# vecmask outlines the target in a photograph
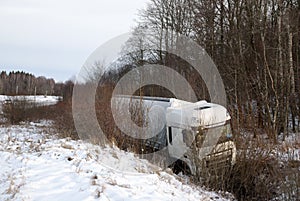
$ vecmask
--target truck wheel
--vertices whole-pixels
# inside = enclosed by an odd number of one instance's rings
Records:
[[[174,162],[170,167],[173,171],[175,174],[179,174],[180,172],[184,175],[191,175],[191,171],[189,167],[186,163],[181,160],[178,160]]]

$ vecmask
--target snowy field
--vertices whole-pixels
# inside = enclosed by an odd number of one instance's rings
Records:
[[[172,200],[176,201],[191,200],[203,201],[214,200],[228,200],[233,198],[230,194],[226,195],[227,199],[213,192],[206,191],[196,186],[188,185],[188,179],[174,175],[168,171],[166,172],[144,160],[138,159],[131,153],[127,153],[115,148],[101,148],[97,146],[78,141],[74,141],[69,139],[59,139],[49,133],[56,133],[51,128],[51,122],[44,122],[38,123],[29,123],[16,126],[12,126],[0,127],[0,200],[27,200],[46,201],[53,200],[57,201],[74,200],[100,200],[107,201],[140,200],[144,201],[155,200],[159,201],[164,200]],[[113,165],[114,169],[106,166],[102,162],[109,162]],[[127,173],[118,170],[124,168],[129,169],[131,173]]]
[[[7,100],[11,100],[14,99],[18,100],[22,100],[26,99],[27,101],[39,103],[41,105],[51,105],[56,104],[61,97],[57,96],[46,96],[42,95],[32,96],[12,96],[0,95],[0,103],[2,103]]]

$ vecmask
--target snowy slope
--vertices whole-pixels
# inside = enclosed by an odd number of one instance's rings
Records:
[[[50,122],[44,122],[40,123],[32,123],[25,125],[4,127],[0,127],[0,200],[57,200],[104,200],[116,201],[123,200],[169,200],[179,201],[184,200],[228,200],[215,193],[203,190],[199,187],[192,186],[187,184],[187,180],[165,172],[143,160],[136,158],[132,153],[128,153],[121,151],[116,148],[102,148],[79,141],[74,141],[67,139],[58,139],[47,134],[55,132],[50,127]],[[102,163],[105,161],[113,164],[114,169],[107,167]],[[124,168],[130,170],[131,174],[120,170]]]

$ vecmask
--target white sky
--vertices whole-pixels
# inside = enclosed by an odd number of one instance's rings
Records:
[[[22,70],[32,73],[37,76],[41,75],[54,78],[57,81],[64,81],[77,74],[87,58],[96,48],[108,40],[120,34],[130,31],[132,27],[136,24],[134,20],[138,18],[138,10],[145,7],[147,0],[44,0],[0,0],[0,71]]]

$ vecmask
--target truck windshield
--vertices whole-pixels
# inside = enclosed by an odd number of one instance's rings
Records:
[[[224,142],[232,140],[232,133],[231,129],[230,122],[225,122],[227,123],[221,126],[208,128],[204,129],[200,127],[198,128],[196,132],[195,143],[197,148],[200,148],[204,146],[212,146],[214,145],[216,141],[214,138],[220,137],[217,140],[217,144],[224,143]],[[203,144],[205,139],[207,139],[206,140],[205,144]],[[208,137],[208,131],[210,131]],[[221,132],[221,136],[219,137],[219,135]]]

